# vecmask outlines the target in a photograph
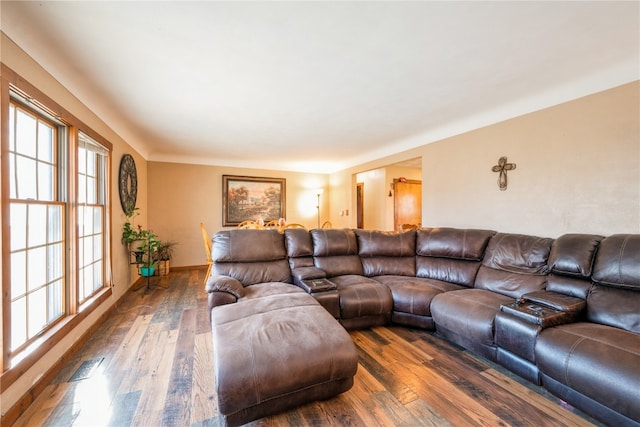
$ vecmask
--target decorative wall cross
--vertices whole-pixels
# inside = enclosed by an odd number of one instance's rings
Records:
[[[507,158],[508,157],[504,156],[499,158],[498,165],[493,166],[492,169],[493,172],[499,172],[498,183],[499,189],[504,192],[507,188],[507,171],[516,169],[516,163],[507,163]]]

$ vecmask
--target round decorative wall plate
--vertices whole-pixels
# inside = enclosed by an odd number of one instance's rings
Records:
[[[137,174],[135,162],[133,158],[130,154],[124,154],[121,160],[119,171],[119,192],[122,208],[125,214],[130,214],[135,209],[137,196]]]

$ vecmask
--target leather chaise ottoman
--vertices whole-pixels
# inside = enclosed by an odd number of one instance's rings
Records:
[[[345,329],[312,296],[300,291],[285,295],[269,295],[215,308],[211,313],[214,356],[214,372],[219,409],[224,425],[233,426],[243,424],[262,417],[280,412],[311,401],[327,399],[350,389],[357,369],[358,356],[354,345]]]

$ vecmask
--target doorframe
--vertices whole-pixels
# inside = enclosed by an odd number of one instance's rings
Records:
[[[356,228],[360,229],[364,228],[364,182],[360,182],[356,184]]]

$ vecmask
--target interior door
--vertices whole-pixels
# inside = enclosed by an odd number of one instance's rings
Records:
[[[421,180],[394,179],[394,218],[395,230],[400,231],[401,224],[415,224],[421,227],[422,211],[422,197]]]

